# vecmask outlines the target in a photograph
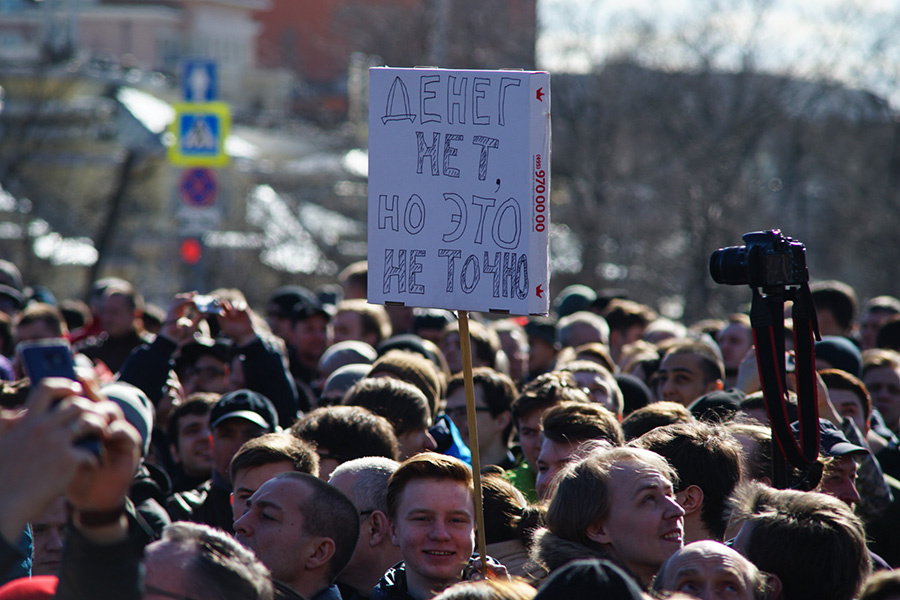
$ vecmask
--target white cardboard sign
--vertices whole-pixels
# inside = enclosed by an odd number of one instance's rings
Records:
[[[549,306],[550,81],[548,72],[374,68],[370,70],[368,216],[368,301],[374,303],[400,303],[409,306],[517,314],[547,314]]]

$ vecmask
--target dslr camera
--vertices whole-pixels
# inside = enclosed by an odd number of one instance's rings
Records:
[[[783,235],[780,230],[768,230],[745,233],[742,237],[746,245],[721,248],[713,252],[710,258],[710,272],[714,281],[720,284],[735,285],[748,285],[753,288],[768,288],[800,285],[808,282],[809,278],[805,255],[806,251],[804,244]]]

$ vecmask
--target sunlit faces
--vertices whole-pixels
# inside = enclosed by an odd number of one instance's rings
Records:
[[[314,314],[294,324],[292,334],[294,347],[302,363],[314,368],[323,353],[330,343],[331,331],[328,320],[323,314]]]
[[[131,302],[125,295],[117,294],[111,294],[103,299],[100,311],[101,321],[103,328],[110,337],[120,337],[131,333],[134,329],[137,314],[134,306],[132,306]]]
[[[844,455],[833,459],[826,467],[818,487],[817,491],[830,495],[846,503],[852,508],[860,499],[855,483],[857,478],[858,465],[852,456]]]
[[[754,600],[759,574],[756,568],[752,563],[732,549],[720,543],[707,540],[689,544],[672,556],[654,586],[667,591],[679,591],[704,600]]]
[[[873,405],[881,414],[884,418],[886,425],[896,432],[900,426],[900,370],[889,366],[869,368],[863,375],[863,381],[871,397]]]
[[[240,418],[229,418],[215,427],[212,434],[212,445],[214,469],[221,477],[230,482],[230,476],[229,467],[231,460],[243,444],[251,439],[261,436],[265,431],[262,427],[250,421]]]
[[[600,374],[588,371],[574,371],[573,375],[578,386],[586,391],[593,402],[597,402],[615,415],[621,415],[621,411],[616,397],[609,382],[604,379]]]
[[[33,538],[33,554],[32,575],[57,575],[59,569],[65,537],[65,532],[68,516],[64,497],[60,497],[51,507],[31,523]]]
[[[484,390],[480,384],[475,384],[473,394],[477,423],[479,448],[486,448],[494,444],[497,437],[502,435],[508,423],[508,413],[504,415],[493,416],[484,399]],[[469,446],[469,428],[466,407],[466,399],[465,388],[461,386],[447,397],[445,411],[457,427],[464,442]]]
[[[244,513],[249,499],[263,484],[279,474],[294,470],[292,463],[285,460],[240,470],[235,475],[233,485],[232,502],[233,518],[236,522]]]
[[[541,449],[542,439],[543,441],[541,419],[546,409],[537,409],[527,414],[517,422],[519,439],[521,449],[532,472],[537,473],[537,462]]]
[[[859,430],[865,434],[869,428],[862,402],[857,394],[853,390],[833,389],[829,388],[828,393],[830,400],[839,414],[843,417],[852,419]]]
[[[212,448],[209,425],[209,413],[199,415],[191,414],[183,415],[178,422],[178,438],[177,455],[175,451],[175,445],[172,446],[173,452],[186,474],[193,476],[211,475],[213,462],[212,457]]]
[[[553,488],[552,483],[557,474],[571,461],[573,454],[578,447],[578,443],[561,443],[544,437],[537,461],[537,470],[535,487],[539,500],[547,499],[549,493]]]
[[[687,407],[695,400],[707,393],[721,388],[721,381],[707,382],[705,381],[700,358],[694,355],[686,353],[668,354],[663,360],[658,371],[658,389],[661,400],[676,402]]]
[[[188,395],[199,392],[224,393],[228,391],[229,376],[226,362],[211,354],[203,354],[190,366],[185,369],[183,383],[185,394]]]
[[[304,522],[301,507],[307,502],[312,490],[305,482],[288,478],[277,478],[265,482],[250,499],[248,508],[234,523],[236,539],[255,554],[271,572],[272,578],[290,585],[302,571],[298,566],[304,564],[307,557],[312,554],[317,539],[305,533]]]
[[[434,450],[437,448],[437,443],[426,427],[411,429],[397,436],[400,461],[425,451]]]
[[[751,328],[741,323],[731,323],[719,332],[716,340],[721,350],[723,362],[726,370],[737,370],[747,353],[753,345],[753,334]]]
[[[611,552],[643,581],[649,582],[663,563],[683,545],[683,519],[684,511],[675,499],[672,485],[665,475],[655,467],[638,460],[629,460],[618,463],[611,470],[609,485],[610,493],[610,508],[605,518],[588,528],[589,538],[608,547]]]
[[[391,541],[399,548],[406,565],[407,578],[410,589],[423,590],[435,590],[460,580],[464,567],[474,551],[474,504],[472,489],[464,483],[450,480],[416,479],[407,483],[403,491],[394,517],[391,522]]]

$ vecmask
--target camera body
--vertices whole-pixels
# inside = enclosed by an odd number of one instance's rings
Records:
[[[754,288],[769,288],[801,285],[808,282],[809,278],[805,255],[806,251],[804,244],[783,235],[778,229],[745,233],[742,237],[746,245],[721,248],[712,253],[710,260],[710,272],[713,280],[720,284],[735,285],[748,285]]]
[[[199,313],[205,315],[223,315],[224,311],[219,298],[208,295],[195,295],[193,298],[194,305]]]

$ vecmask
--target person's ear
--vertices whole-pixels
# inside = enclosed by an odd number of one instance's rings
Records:
[[[604,521],[600,521],[589,526],[587,530],[587,538],[601,544],[608,544],[612,542],[606,529]]]
[[[696,485],[689,485],[683,490],[676,493],[675,496],[677,502],[685,510],[685,514],[691,514],[700,510],[702,507],[704,499],[704,494],[701,488]]]
[[[506,411],[494,417],[493,417],[495,425],[495,431],[499,432],[503,432],[508,426],[512,419],[512,415],[511,411]]]
[[[307,559],[306,566],[306,570],[312,570],[320,568],[328,563],[334,555],[335,551],[335,543],[331,538],[321,537],[317,541],[312,553]]]
[[[765,585],[768,592],[767,598],[774,600],[782,600],[783,587],[780,578],[776,575],[769,573],[763,573],[765,581]]]
[[[374,547],[379,545],[386,539],[391,538],[392,541],[390,522],[385,513],[379,510],[375,510],[371,514],[368,520],[369,540],[370,547]]]
[[[174,463],[179,465],[181,462],[180,457],[178,454],[178,450],[175,444],[169,444],[170,454]]]
[[[390,520],[389,529],[391,543],[395,546],[399,547],[399,537],[394,520]]]

